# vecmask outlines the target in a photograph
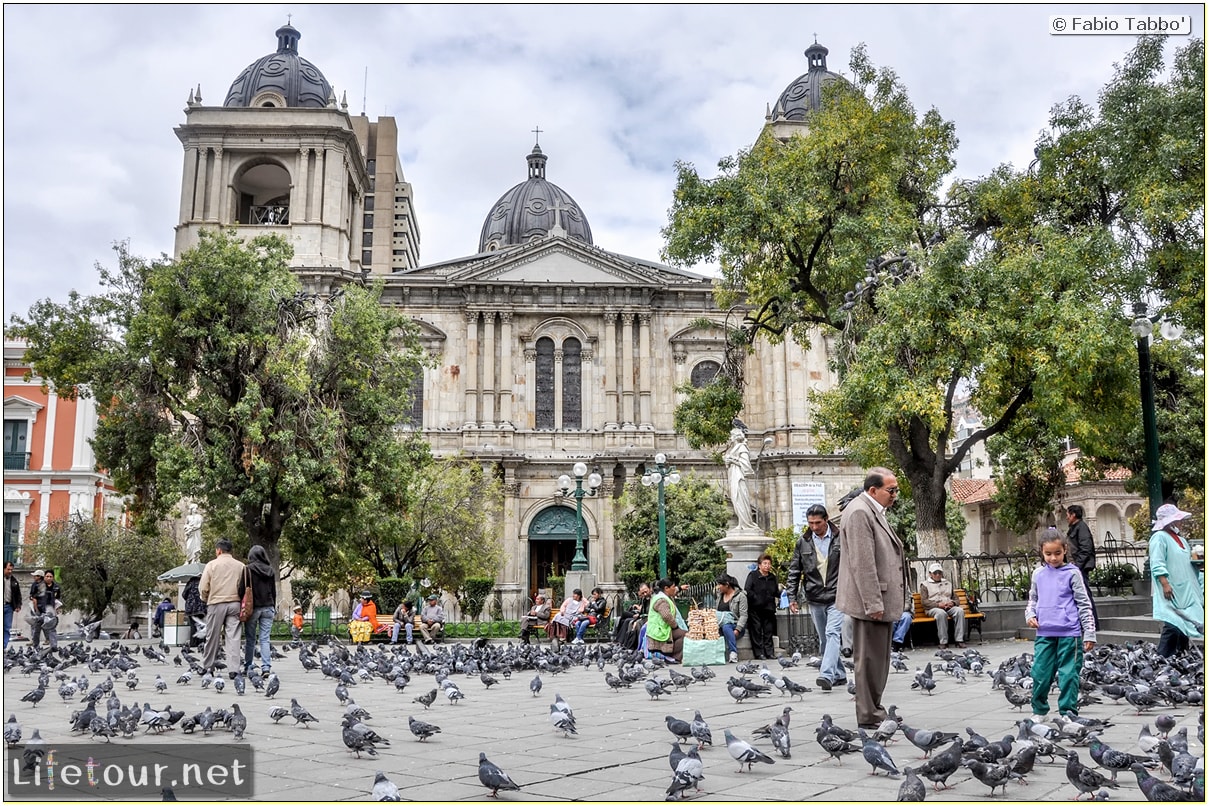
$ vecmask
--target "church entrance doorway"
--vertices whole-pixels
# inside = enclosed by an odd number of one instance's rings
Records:
[[[529,549],[529,581],[530,599],[534,597],[539,589],[549,587],[549,577],[554,576],[564,576],[570,568],[575,552],[575,513],[572,508],[553,506],[542,511],[533,520],[528,530]],[[552,591],[553,604],[555,608],[560,604],[563,591]],[[585,537],[588,532],[585,524]]]

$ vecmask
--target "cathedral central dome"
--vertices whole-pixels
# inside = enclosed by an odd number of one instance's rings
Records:
[[[528,156],[529,178],[506,192],[493,206],[483,225],[479,245],[479,253],[527,243],[552,235],[558,235],[592,245],[591,229],[579,205],[563,189],[545,179],[546,156],[537,144]]]
[[[225,107],[286,107],[325,108],[333,96],[332,88],[320,70],[307,60],[298,55],[298,42],[302,34],[287,23],[277,30],[278,50],[251,63],[233,82],[224,102]]]
[[[808,62],[808,72],[800,76],[782,92],[772,113],[772,119],[799,122],[807,120],[810,113],[819,109],[821,105],[823,88],[827,83],[838,80],[844,80],[842,76],[827,70],[826,57],[829,51],[817,41],[804,51]]]

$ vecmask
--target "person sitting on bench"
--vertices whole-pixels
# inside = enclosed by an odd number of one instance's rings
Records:
[[[585,602],[582,612],[574,619],[575,631],[575,638],[572,644],[583,644],[585,631],[591,626],[595,626],[597,622],[603,619],[608,606],[601,588],[596,587],[591,590],[590,598]]]
[[[537,593],[534,605],[522,619],[519,637],[523,643],[528,643],[530,635],[536,630],[544,630],[551,617],[551,606],[543,594]]]
[[[922,581],[920,587],[920,596],[923,609],[930,616],[936,619],[940,650],[948,647],[948,616],[954,620],[954,635],[957,647],[965,648],[965,614],[963,609],[956,601],[951,582],[945,578],[942,566],[934,561],[928,568],[930,578]]]

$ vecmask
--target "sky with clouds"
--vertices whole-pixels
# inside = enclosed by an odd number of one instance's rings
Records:
[[[765,108],[808,67],[802,51],[815,39],[830,49],[828,69],[844,74],[852,48],[863,42],[873,63],[896,71],[920,113],[932,106],[955,124],[960,143],[954,179],[982,176],[1004,162],[1024,167],[1052,106],[1075,94],[1091,102],[1136,41],[1134,35],[1052,35],[1051,15],[1186,14],[1194,36],[1203,37],[1203,6],[1187,4],[1065,5],[561,5],[5,5],[3,15],[4,119],[4,309],[6,318],[46,296],[61,302],[70,290],[98,292],[96,263],[114,266],[113,242],[128,239],[134,252],[151,258],[172,250],[184,153],[175,135],[190,91],[200,85],[204,105],[221,105],[231,81],[250,63],[277,48],[274,32],[289,16],[302,35],[298,52],[321,70],[353,113],[396,117],[404,177],[414,188],[423,264],[475,253],[483,220],[499,196],[526,177],[526,158],[539,125],[548,178],[572,195],[587,214],[597,246],[657,261],[674,185],[674,162],[683,159],[712,177],[718,160],[751,144],[764,123]],[[1174,36],[1167,47],[1181,47],[1190,37]]]

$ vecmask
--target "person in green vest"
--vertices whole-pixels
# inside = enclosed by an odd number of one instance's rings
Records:
[[[673,598],[679,591],[679,585],[669,579],[665,578],[656,582],[657,592],[652,599],[646,634],[647,647],[653,657],[662,659],[669,663],[681,663],[684,639],[686,631],[678,626],[676,617],[677,611]]]

